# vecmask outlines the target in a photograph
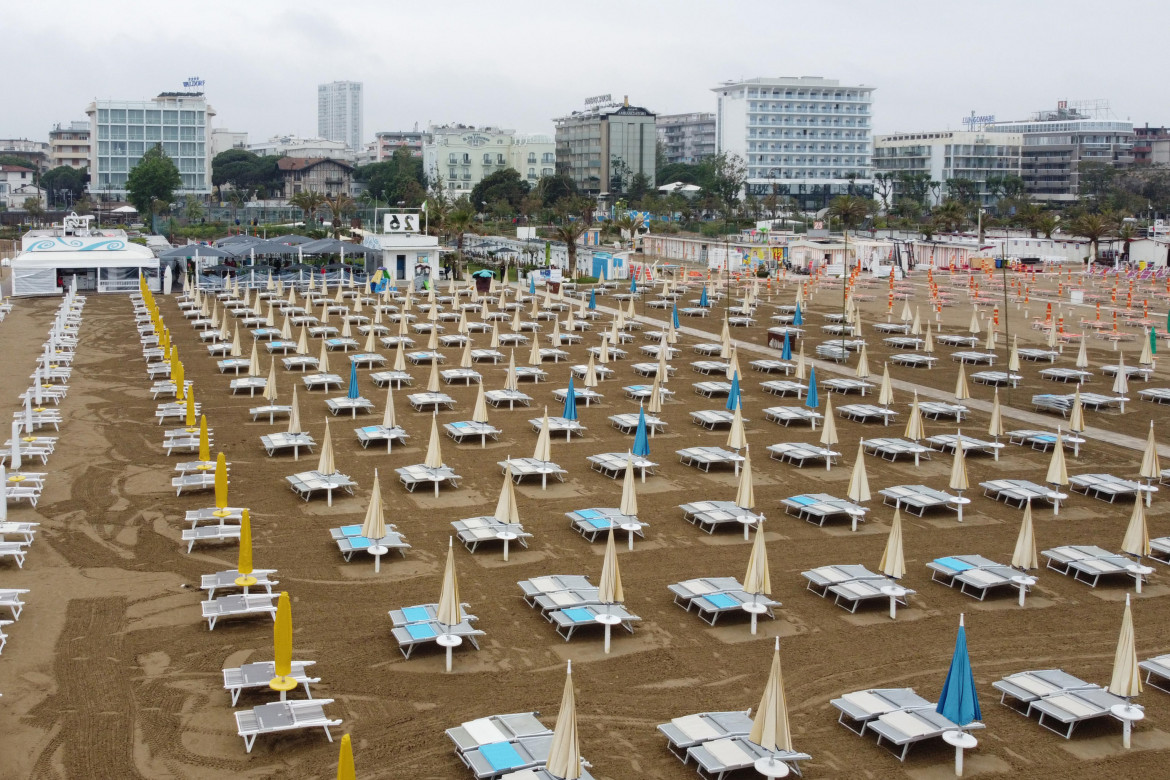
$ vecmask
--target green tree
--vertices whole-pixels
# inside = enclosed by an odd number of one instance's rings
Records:
[[[896,180],[894,173],[879,173],[874,173],[874,188],[879,197],[883,211],[888,211],[891,203],[890,199],[894,191]]]
[[[933,210],[933,217],[935,224],[945,231],[954,232],[961,230],[968,220],[968,207],[956,199],[948,199]]]
[[[395,205],[401,201],[411,208],[420,205],[427,196],[427,180],[424,174],[422,160],[413,156],[408,148],[398,148],[389,160],[358,167],[355,171],[354,179],[367,185],[367,190],[377,199]]]
[[[627,194],[632,203],[640,203],[646,196],[650,190],[650,180],[644,173],[638,172],[631,178]]]
[[[325,204],[326,199],[323,194],[310,190],[305,190],[295,194],[289,198],[289,204],[299,209],[303,212],[304,218],[310,227],[314,224],[317,213]]]
[[[156,145],[147,151],[130,172],[126,184],[129,202],[142,214],[152,213],[152,203],[156,200],[169,204],[173,198],[174,191],[182,185],[182,178],[172,159],[163,152],[161,145]]]
[[[474,211],[466,201],[457,204],[451,212],[447,214],[444,227],[450,234],[455,242],[456,250],[456,262],[453,277],[457,280],[462,280],[464,271],[463,248],[466,233],[473,232],[476,224]]]
[[[562,200],[575,198],[579,194],[574,179],[564,173],[558,173],[553,175],[542,176],[538,181],[534,189],[535,194],[541,199],[542,205],[548,208],[557,208]]]
[[[511,168],[504,168],[487,176],[477,184],[471,191],[470,200],[476,211],[483,213],[491,203],[502,201],[506,202],[513,212],[519,212],[524,196],[530,191],[530,186],[527,181],[522,180],[519,172]]]
[[[655,180],[660,184],[668,184],[678,182],[689,184],[699,184],[702,174],[699,165],[684,163],[673,163],[662,166],[657,170]]]
[[[203,205],[199,198],[193,195],[188,195],[184,197],[183,214],[184,218],[190,223],[195,223],[203,217],[205,212]]]
[[[34,222],[39,222],[45,213],[44,205],[40,197],[33,196],[25,199],[22,205],[23,209],[27,212],[30,218]]]
[[[1110,214],[1097,214],[1087,213],[1078,217],[1071,223],[1070,228],[1074,235],[1080,236],[1089,240],[1091,253],[1089,258],[1090,262],[1097,259],[1099,255],[1099,244],[1102,239],[1114,234],[1117,229],[1117,222]]]
[[[348,214],[352,211],[356,204],[350,196],[344,193],[340,193],[332,198],[325,198],[324,205],[328,210],[331,218],[333,237],[339,240],[342,224]]]
[[[700,184],[709,196],[713,196],[723,211],[725,221],[729,220],[739,202],[740,194],[743,190],[746,179],[746,168],[742,159],[737,154],[720,153],[704,160],[699,166],[702,173]]]
[[[979,186],[977,182],[969,178],[955,177],[947,180],[945,184],[947,196],[968,207],[975,205],[978,201]]]
[[[41,178],[41,185],[46,191],[49,203],[64,205],[78,201],[85,192],[87,175],[86,171],[81,169],[75,169],[69,166],[59,166],[44,173]]]
[[[577,240],[584,234],[588,227],[583,220],[572,220],[568,214],[563,214],[561,223],[552,227],[551,236],[554,240],[565,243],[567,247],[568,261],[569,268],[568,273],[572,276],[576,271]]]

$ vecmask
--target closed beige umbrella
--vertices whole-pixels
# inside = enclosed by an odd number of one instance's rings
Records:
[[[270,363],[270,371],[266,381],[263,396],[269,403],[270,405],[274,405],[278,399],[278,394],[276,384],[276,360],[274,356]]]
[[[247,374],[250,377],[260,377],[260,367],[258,358],[257,341],[254,339],[252,346]]]
[[[447,628],[458,625],[462,622],[462,611],[453,550],[453,538],[449,537],[449,545],[437,609],[436,620],[441,626]],[[442,641],[438,643],[446,648],[446,671],[450,673],[452,665],[452,653],[454,646],[461,644],[461,638],[445,632],[442,636],[451,638],[446,641]]]
[[[988,434],[994,438],[994,442],[999,445],[999,437],[1005,435],[1005,431],[1002,418],[1002,413],[998,393],[998,388],[996,388],[993,394],[993,402],[989,421]],[[998,462],[1000,446],[993,449],[994,455],[994,460]]]
[[[663,383],[669,383],[670,375],[669,373],[670,369],[667,358],[668,354],[666,350],[661,350],[658,355],[658,360],[656,373],[656,377]]]
[[[270,328],[275,327],[275,315],[272,302],[269,302],[266,307],[265,326]]]
[[[457,334],[466,335],[469,333],[469,326],[467,310],[462,310],[457,325]]]
[[[742,450],[746,445],[746,433],[742,414],[741,405],[737,404],[733,414],[732,421],[729,430],[726,446],[737,451]],[[736,465],[736,473],[738,476],[738,462]]]
[[[914,313],[912,313],[909,302],[909,299],[905,299],[900,315],[900,320],[904,323],[909,323],[916,318]]]
[[[471,340],[469,339],[464,343],[459,362],[458,364],[460,368],[469,369],[473,367],[473,362],[471,352]]]
[[[575,697],[571,672],[571,660],[567,665],[566,681],[546,764],[547,772],[559,780],[578,780],[582,776],[580,750],[575,705]]]
[[[516,308],[513,314],[513,317],[510,323],[510,328],[511,332],[516,333],[520,332],[521,328],[521,316],[520,309]]]
[[[1089,362],[1087,354],[1087,340],[1083,331],[1081,334],[1080,343],[1075,365],[1080,369],[1087,369],[1089,366]]]
[[[517,391],[518,387],[514,350],[510,350],[508,366],[506,371],[505,378],[504,389],[508,391]]]
[[[916,306],[914,313],[913,320],[910,330],[910,334],[914,336],[922,335],[922,327],[920,313]],[[928,322],[927,327],[928,333],[930,326]],[[908,300],[906,306],[908,309]]]
[[[744,460],[738,482],[735,500],[735,505],[740,508],[752,511],[756,505],[749,446],[744,446]],[[747,538],[747,530],[745,526],[745,541]]]
[[[426,388],[426,392],[431,393],[438,393],[440,390],[440,381],[438,365],[438,360],[432,360],[431,363]]]
[[[1013,342],[1008,364],[1008,371],[1018,373],[1021,369],[1020,359],[1018,347],[1018,336],[1013,338]]]
[[[442,467],[443,463],[441,451],[441,441],[439,435],[437,424],[437,413],[433,413],[432,418],[432,424],[426,454],[424,460],[424,465],[429,468],[434,469],[438,469]]]
[[[738,359],[738,350],[733,346],[731,351],[731,355],[728,362],[728,367],[726,376],[728,380],[734,379],[734,377],[738,375],[742,381],[743,377]]]
[[[342,325],[340,333],[340,337],[346,339],[352,338],[352,328],[349,317],[348,315],[342,315]]]
[[[1035,569],[1040,567],[1035,539],[1034,525],[1030,499],[1026,505],[1021,525],[1011,560],[1011,566],[1023,570]]]
[[[955,398],[960,401],[969,399],[971,397],[969,391],[966,379],[964,364],[960,363],[958,375],[955,388]]]
[[[295,355],[309,355],[308,342],[308,335],[306,326],[302,326],[298,338]]]
[[[772,754],[766,759],[761,759],[758,770],[767,777],[782,777],[788,775],[788,767],[776,757],[776,752],[792,752],[792,744],[784,691],[779,651],[779,638],[775,638],[774,655],[768,679],[755,715],[748,740]],[[769,767],[773,771],[769,775]]]
[[[861,379],[867,379],[870,375],[870,371],[868,361],[867,350],[864,343],[858,353],[858,363],[854,374]]]
[[[606,365],[610,359],[609,345],[612,341],[616,342],[617,338],[616,333],[616,325],[613,331],[613,335],[603,335],[601,339],[600,349],[598,354],[597,363],[601,365]]]
[[[935,350],[934,345],[934,338],[930,324],[928,322],[924,341],[923,352],[928,355],[933,354]]]
[[[283,317],[280,336],[284,340],[291,340],[292,336],[291,324],[287,315]]]
[[[533,337],[528,358],[528,365],[538,367],[542,364],[542,359],[538,340]]]
[[[883,370],[882,377],[879,389],[879,395],[878,400],[880,405],[888,407],[892,405],[894,400],[891,381],[887,363],[883,363]]]
[[[1127,594],[1120,632],[1115,653],[1112,676],[1107,690],[1115,695],[1127,698],[1126,705],[1111,708],[1111,714],[1123,721],[1123,746],[1128,750],[1131,746],[1131,733],[1133,721],[1143,718],[1143,709],[1129,703],[1129,699],[1140,694],[1143,688],[1137,659],[1135,635],[1129,594]]]
[[[996,332],[993,325],[989,325],[986,336],[984,346],[985,351],[992,352],[996,349],[997,343]]]
[[[610,607],[624,602],[624,592],[617,558],[613,524],[611,524],[607,536],[607,540],[598,589],[598,600],[603,606],[605,612],[598,617],[605,627],[605,640],[604,650],[607,655],[610,650],[610,637],[612,626],[620,622],[620,618],[610,613]]]
[[[376,331],[371,327],[367,333],[363,348],[363,352],[372,353],[376,350]]]
[[[329,420],[326,417],[325,424],[325,428],[319,460],[317,468],[318,473],[324,476],[336,474],[337,470],[334,459],[334,453],[330,430]]]
[[[969,333],[972,335],[979,335],[982,331],[977,308],[973,308],[969,328]]]
[[[720,357],[724,359],[729,359],[731,352],[731,341],[728,320],[724,317],[721,333],[721,348]]]
[[[763,522],[758,522],[744,580],[744,592],[753,595],[753,600],[743,607],[751,614],[751,634],[756,634],[758,615],[764,611],[763,606],[758,603],[758,596],[771,594],[770,572],[763,532]]]
[[[628,301],[626,313],[627,318],[631,321],[636,320],[635,300],[632,296]]]
[[[386,403],[382,422],[382,426],[389,431],[397,426],[396,417],[396,413],[392,383],[387,383]],[[392,439],[388,435],[387,440],[387,452],[391,453]]]
[[[870,501],[872,497],[870,491],[867,472],[864,459],[864,438],[859,443],[856,459],[847,490],[847,497],[856,504]],[[856,517],[854,517],[853,530],[856,531]]]
[[[649,398],[645,409],[650,413],[656,415],[662,413],[662,396],[661,383],[656,375],[653,381]],[[654,437],[654,427],[651,426],[650,436]]]
[[[590,389],[596,388],[599,383],[596,368],[596,364],[594,354],[590,351],[588,361],[582,382],[583,387]]]
[[[329,356],[326,341],[322,340],[320,352],[318,358],[318,373],[324,374],[329,372]]]
[[[1069,415],[1069,424],[1070,430],[1074,435],[1073,439],[1074,447],[1074,457],[1079,457],[1079,437],[1075,435],[1081,433],[1085,430],[1084,410],[1078,386],[1074,392],[1073,403]]]
[[[635,471],[632,454],[628,453],[626,466],[624,475],[621,502],[619,508],[621,514],[633,517],[638,516],[638,505],[635,487]]]
[[[294,386],[290,408],[290,414],[287,434],[294,435],[302,433],[300,417],[297,386]],[[294,448],[294,460],[299,460],[299,448]]]
[[[369,549],[375,557],[375,573],[380,572],[380,558],[387,548],[377,543],[387,535],[378,471],[375,467],[374,474],[374,483],[370,501],[362,526],[361,535],[370,541],[372,545]]]
[[[546,464],[551,462],[551,441],[550,426],[547,407],[546,405],[544,412],[534,451],[533,458],[536,460]],[[542,472],[542,490],[546,489],[547,484],[546,480],[547,474]]]
[[[554,317],[552,331],[549,337],[551,345],[555,348],[559,348],[562,344],[562,335],[560,329],[560,321]]]
[[[1138,364],[1142,366],[1153,366],[1154,360],[1152,352],[1151,340],[1148,335],[1142,337],[1143,348],[1138,360]]]
[[[1144,451],[1139,471],[1139,476],[1147,480],[1147,488],[1151,488],[1153,481],[1161,477],[1160,461],[1154,434],[1154,421],[1151,419],[1146,447]],[[1151,506],[1152,490],[1146,489],[1146,506]]]
[[[231,346],[229,352],[229,357],[242,357],[242,347],[240,343],[239,327],[233,327],[233,334]]]
[[[1122,542],[1121,551],[1139,558],[1149,556],[1151,551],[1146,516],[1143,502],[1138,496],[1135,501],[1129,522]]]
[[[806,370],[804,350],[803,341],[802,341],[795,366],[794,373],[795,378],[803,380],[807,378],[806,374]]]
[[[518,531],[520,523],[512,473],[510,463],[505,462],[503,482],[494,515],[497,521],[508,526],[514,526]],[[510,528],[507,528],[497,532],[497,537],[503,541],[503,559],[506,563],[509,559],[509,546],[512,539],[517,538],[517,533]]]
[[[489,348],[494,350],[498,349],[500,345],[499,336],[499,331],[498,322],[492,322],[492,332]]]
[[[1124,362],[1124,353],[1119,353],[1119,359],[1116,376],[1112,388],[1112,392],[1122,397],[1119,404],[1121,413],[1125,413],[1125,402],[1124,397],[1128,392],[1128,374]]]
[[[479,423],[488,423],[488,414],[484,386],[481,382],[478,386],[477,395],[472,417],[473,421]]]
[[[925,434],[921,412],[918,401],[917,393],[915,391],[910,413],[908,416],[907,424],[903,435],[916,443],[925,438]],[[915,466],[919,466],[919,453],[915,452]]]
[[[1052,485],[1058,493],[1062,487],[1069,484],[1064,449],[1063,438],[1060,430],[1058,427],[1057,435],[1045,481]],[[1055,516],[1059,514],[1060,499],[1056,498],[1053,503]]]
[[[896,507],[886,545],[880,563],[880,570],[882,574],[895,579],[899,579],[905,576],[905,561],[903,549],[903,537],[900,507]]]
[[[405,346],[403,341],[399,340],[397,344],[394,363],[392,369],[397,372],[402,372],[406,370]]]
[[[398,328],[397,335],[401,338],[408,336],[409,332],[409,317],[404,313],[399,315],[398,324]]]
[[[826,400],[824,417],[821,435],[818,441],[830,450],[839,441],[835,426],[835,418],[833,412],[831,393],[826,393]],[[825,461],[827,471],[831,470],[831,465],[832,459],[831,455],[826,454]]]
[[[433,351],[438,349],[438,327],[432,327],[427,338],[427,350]]]
[[[958,431],[955,442],[955,447],[949,483],[949,487],[958,493],[957,507],[958,523],[963,521],[963,506],[970,500],[963,498],[962,493],[970,487],[965,461],[965,449],[962,445],[961,431]]]

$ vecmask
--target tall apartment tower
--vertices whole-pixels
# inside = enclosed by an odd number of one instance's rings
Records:
[[[363,126],[363,86],[362,82],[344,81],[336,81],[318,86],[318,136],[329,140],[343,142],[352,150],[362,150]]]

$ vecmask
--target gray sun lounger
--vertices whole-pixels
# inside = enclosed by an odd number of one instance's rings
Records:
[[[854,517],[863,520],[867,510],[858,504],[823,493],[792,496],[780,502],[786,507],[786,513],[803,519],[822,528],[829,518],[843,517],[851,521]]]
[[[935,711],[935,705],[931,703],[928,707],[904,709],[882,714],[868,726],[869,730],[877,734],[877,742],[880,746],[884,739],[890,749],[903,763],[909,750],[915,744],[922,741],[941,737],[947,731],[961,730],[959,726]],[[964,726],[962,730],[972,730],[985,728],[983,723],[973,722]]]
[[[269,690],[269,683],[275,676],[275,663],[271,661],[246,664],[236,668],[223,668],[224,689],[231,695],[231,706],[235,707],[243,690]],[[315,661],[292,661],[290,678],[303,686],[307,700],[312,698],[309,685],[320,682],[320,678],[309,677],[305,670],[309,666],[315,664]]]
[[[588,508],[572,511],[565,514],[571,520],[571,527],[589,541],[594,542],[612,527],[616,532],[620,530],[628,530],[619,527],[625,524],[638,527],[633,532],[644,539],[644,528],[649,525],[634,516],[622,514],[618,508]]]
[[[601,626],[594,618],[600,614],[612,614],[620,619],[619,625],[632,634],[633,630],[632,622],[641,621],[640,617],[630,612],[622,604],[606,604],[597,606],[587,605],[551,611],[547,614],[548,618],[556,627],[557,633],[567,641],[571,640],[574,633],[578,628],[593,626]]]
[[[320,727],[324,729],[329,741],[333,742],[329,729],[342,723],[341,719],[331,720],[324,714],[324,706],[333,702],[333,699],[312,699],[281,701],[257,706],[249,710],[235,711],[238,735],[244,738],[246,750],[249,754],[258,735],[299,729]]]
[[[195,544],[200,542],[215,541],[239,541],[241,533],[241,525],[225,523],[214,523],[210,525],[199,526],[181,531],[181,541],[188,544],[187,551],[189,555]]]
[[[1073,690],[1068,690],[1042,697],[1030,704],[1027,715],[1038,714],[1040,725],[1070,740],[1077,725],[1084,722],[1101,718],[1112,718],[1111,707],[1126,704],[1127,700],[1110,692],[1104,688],[1095,686]]]
[[[23,568],[24,561],[27,554],[27,550],[22,542],[9,542],[0,542],[0,558],[9,557],[13,559],[17,564],[19,568]]]
[[[831,585],[825,590],[834,597],[834,603],[852,614],[864,603],[874,601],[887,604],[892,597],[882,591],[883,587],[900,585],[897,581],[889,577],[879,575],[873,579],[864,579],[860,578]],[[917,593],[913,590],[901,585],[904,595],[895,598],[898,604],[907,605],[906,597]]]
[[[1001,693],[1001,704],[1016,710],[1022,714],[1029,715],[1031,704],[1043,697],[1073,690],[1093,688],[1095,686],[1059,669],[1049,669],[1021,672],[1009,675],[992,683],[992,687]]]
[[[845,694],[841,697],[831,700],[830,704],[840,712],[838,722],[846,728],[859,735],[864,735],[867,727],[880,716],[886,713],[911,708],[932,706],[929,701],[916,694],[913,688],[886,688],[884,689],[872,689]]]
[[[1134,561],[1128,557],[1094,546],[1063,546],[1040,552],[1048,560],[1047,567],[1066,575],[1072,574],[1073,578],[1095,588],[1102,576],[1133,576],[1128,567],[1134,565]]]
[[[278,597],[271,594],[250,593],[246,596],[242,594],[232,594],[211,599],[201,602],[202,615],[209,623],[209,630],[213,630],[217,621],[223,618],[262,615],[269,615],[274,621],[276,616],[276,606],[273,601]]]
[[[511,540],[519,542],[523,547],[528,548],[527,540],[532,537],[531,533],[525,532],[522,525],[502,523],[493,516],[488,515],[458,520],[451,523],[459,540],[473,554],[481,543],[503,542],[502,534],[512,534]]]
[[[1074,491],[1112,503],[1119,497],[1127,497],[1140,496],[1144,491],[1155,492],[1159,489],[1155,486],[1147,486],[1135,481],[1128,480],[1104,473],[1076,475],[1069,477],[1070,488]]]
[[[953,588],[958,585],[961,593],[983,601],[991,590],[1002,587],[1018,588],[1018,584],[1012,579],[1020,575],[1019,571],[977,555],[960,555],[936,559],[926,564],[932,571],[932,580]]]
[[[14,621],[19,619],[21,613],[24,606],[24,602],[21,598],[21,596],[28,593],[29,589],[10,589],[4,588],[0,590],[0,608],[5,608],[11,611]]]
[[[235,580],[241,576],[237,570],[225,570],[216,573],[202,575],[200,589],[208,591],[208,599],[214,599],[216,590],[233,590],[243,587],[235,584]],[[267,594],[271,594],[272,586],[280,584],[269,576],[276,573],[276,569],[254,569],[250,574],[258,581],[249,588],[263,589]]]
[[[535,598],[540,595],[570,590],[591,588],[595,587],[586,575],[545,575],[518,582],[525,600],[531,608],[536,606]]]
[[[732,591],[742,591],[743,586],[735,577],[707,577],[686,580],[667,586],[669,592],[673,594],[675,603],[689,612],[694,599],[704,596]]]
[[[693,466],[705,472],[709,472],[712,466],[719,465],[732,465],[737,474],[740,465],[746,458],[738,453],[718,447],[701,446],[687,448],[675,451],[684,465]]]
[[[1165,692],[1170,693],[1170,654],[1164,654],[1139,662],[1139,669],[1146,671],[1146,684]]]
[[[740,507],[731,501],[700,501],[679,505],[684,513],[684,519],[710,534],[720,527],[730,526],[741,530],[745,524],[752,528],[762,519],[762,515]]]
[[[485,635],[484,631],[473,628],[467,620],[453,626],[446,626],[434,621],[411,623],[405,625],[393,627],[391,632],[405,658],[409,659],[411,654],[416,647],[429,644],[436,644],[436,638],[442,634],[450,634],[464,638],[478,651],[479,645],[476,637]]]
[[[461,753],[478,748],[484,745],[514,741],[522,738],[553,734],[537,717],[539,712],[529,712],[500,715],[496,715],[465,722],[459,726],[448,729],[444,732],[455,744],[456,753]]]
[[[826,459],[831,459],[834,463],[840,457],[840,453],[818,445],[805,442],[784,442],[766,446],[771,458],[792,464],[802,468],[809,461],[818,461],[822,462]]]
[[[927,510],[943,508],[954,508],[955,497],[942,491],[936,490],[923,485],[901,485],[884,489],[878,492],[883,496],[885,504],[891,506],[900,505],[909,513],[922,517]]]
[[[800,777],[799,762],[812,759],[808,754],[791,751],[768,751],[749,740],[747,736],[733,736],[709,741],[687,749],[687,760],[694,760],[700,777],[721,780],[728,774],[753,767],[758,759],[773,756],[785,764]]]
[[[710,741],[727,737],[749,735],[753,726],[749,709],[744,711],[707,712],[673,718],[670,722],[658,725],[656,729],[667,738],[669,751],[682,761],[686,762],[686,751],[690,748]]]

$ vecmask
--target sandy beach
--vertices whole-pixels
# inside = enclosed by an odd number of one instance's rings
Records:
[[[858,563],[877,569],[893,512],[876,494],[884,486],[919,483],[946,490],[952,457],[938,453],[920,465],[866,458],[873,500],[858,532],[832,521],[821,528],[784,513],[782,498],[821,491],[844,497],[860,437],[901,436],[913,385],[926,397],[952,394],[959,366],[941,344],[934,370],[891,367],[899,419],[889,427],[838,420],[840,465],[799,469],[768,458],[765,446],[784,441],[816,442],[822,430],[765,421],[763,407],[801,403],[764,393],[748,362],[765,356],[769,317],[795,296],[791,282],[762,292],[755,326],[736,329],[758,511],[764,512],[776,613],[751,637],[746,616],[728,615],[712,628],[674,604],[666,585],[697,576],[743,577],[750,547],[736,530],[708,535],[685,521],[678,506],[692,500],[733,500],[737,482],[730,469],[705,472],[680,464],[676,449],[724,445],[728,433],[692,425],[689,411],[724,408],[724,400],[695,395],[691,384],[710,378],[691,371],[694,343],[718,340],[722,309],[705,319],[684,319],[663,432],[649,442],[659,472],[636,487],[646,538],[618,551],[628,608],[642,618],[632,635],[618,631],[609,657],[596,630],[565,640],[520,597],[517,581],[544,574],[600,574],[604,543],[591,544],[571,529],[566,511],[618,505],[622,485],[589,469],[586,456],[629,449],[634,439],[609,426],[609,415],[638,411],[621,386],[643,381],[630,368],[646,338],[638,332],[613,377],[597,387],[605,401],[578,410],[587,435],[552,442],[552,458],[569,472],[564,483],[518,485],[520,519],[534,539],[504,562],[497,547],[455,551],[462,596],[486,633],[479,650],[457,649],[453,674],[444,674],[442,653],[424,648],[406,661],[390,635],[389,609],[437,601],[451,521],[493,512],[502,479],[497,460],[531,455],[537,437],[527,420],[561,411],[552,394],[597,341],[596,324],[566,362],[543,364],[550,381],[520,387],[535,399],[531,409],[488,409],[502,436],[486,447],[443,440],[443,458],[464,479],[457,490],[405,492],[393,469],[422,462],[431,421],[396,394],[398,421],[411,437],[406,447],[362,450],[349,417],[331,418],[337,465],[359,485],[354,496],[304,502],[288,489],[284,476],[315,467],[317,457],[267,457],[258,437],[285,427],[251,420],[247,410],[261,401],[228,393],[229,383],[170,297],[158,299],[215,438],[231,465],[230,504],[251,509],[256,567],[271,569],[292,600],[295,659],[315,660],[313,696],[335,700],[326,710],[352,735],[359,778],[469,778],[443,730],[486,715],[536,710],[553,726],[567,659],[573,659],[582,752],[599,780],[672,780],[696,775],[669,753],[654,726],[687,713],[756,708],[778,635],[794,746],[814,757],[803,766],[808,778],[944,778],[952,775],[952,750],[938,740],[915,747],[905,762],[838,725],[829,699],[865,688],[908,686],[937,701],[963,612],[986,727],[966,761],[969,776],[1047,778],[1160,776],[1170,749],[1170,696],[1149,687],[1138,701],[1147,709],[1130,751],[1121,750],[1121,724],[1108,718],[1085,725],[1068,741],[1001,705],[990,683],[1013,672],[1058,667],[1093,683],[1108,684],[1128,580],[1088,586],[1046,569],[1022,610],[1011,591],[997,592],[981,602],[932,581],[925,563],[942,556],[977,553],[1008,564],[1023,513],[982,496],[978,482],[1002,476],[1044,482],[1049,456],[1029,448],[1008,445],[997,462],[984,455],[966,459],[972,489],[961,526],[952,512],[903,517],[908,586],[918,592],[892,622],[882,604],[849,613],[807,590],[801,572],[820,565]],[[272,627],[267,618],[224,621],[211,632],[200,616],[199,575],[236,567],[237,544],[180,545],[184,511],[213,504],[211,492],[175,494],[169,482],[181,457],[166,457],[139,340],[126,296],[89,296],[58,442],[40,505],[9,505],[9,518],[42,523],[23,569],[0,562],[0,586],[31,590],[0,659],[0,776],[16,778],[332,778],[338,748],[319,729],[260,737],[250,755],[237,735],[221,669],[272,658]],[[1161,442],[1170,444],[1163,407],[1136,399],[1139,388],[1164,386],[1168,373],[1161,363],[1151,382],[1132,382],[1126,414],[1086,412],[1089,440],[1069,462],[1069,473],[1106,472],[1135,479],[1142,455],[1121,436],[1143,441],[1153,418]],[[1118,550],[1132,506],[1073,495],[1054,518],[1050,508],[1035,508],[1037,545],[1092,544]],[[15,412],[59,299],[22,299],[0,326],[5,346],[0,412]],[[362,520],[377,467],[387,514],[412,547],[404,558],[385,556],[379,575],[368,556],[344,563],[327,529]],[[1133,603],[1139,659],[1170,651],[1167,568],[1155,563],[1156,573]],[[1007,414],[1030,412],[1033,393],[1074,391],[1037,376],[1049,364],[1024,362],[1020,388],[999,393]],[[806,356],[825,340],[823,313],[841,310],[840,283],[826,282],[806,308]],[[320,441],[331,393],[309,393],[299,390],[303,426]],[[971,382],[972,410],[963,432],[986,438],[991,389]],[[1004,312],[1022,347],[1041,347],[1044,339],[1013,301]],[[439,423],[470,419],[476,387],[443,387],[458,403]],[[966,333],[971,310],[963,296],[941,315],[945,333]],[[1170,535],[1165,493],[1158,493],[1149,512],[1150,537]],[[891,349],[867,326],[868,356],[875,384]],[[1055,279],[1039,279],[1028,309],[1036,317],[1055,296]],[[885,288],[861,306],[865,325],[886,321]],[[359,381],[379,423],[385,396],[361,369]],[[479,364],[487,389],[502,388],[506,365]],[[1096,339],[1088,345],[1092,365],[1116,361],[1116,351]],[[281,402],[287,403],[301,375],[277,369]],[[817,362],[818,379],[853,375],[854,358],[840,367]],[[916,304],[938,330],[925,305],[925,274],[915,273]],[[1084,389],[1108,394],[1113,382],[1098,372]],[[638,317],[663,322],[670,315],[637,303]],[[271,694],[244,693],[237,709],[271,700]],[[954,432],[955,423],[926,421],[927,434]],[[1062,311],[1068,330],[1093,307]],[[416,389],[425,385],[429,367],[410,367]],[[1008,417],[1005,428],[1037,427],[1026,416]],[[1123,345],[1127,365],[1136,362],[1141,342]],[[332,369],[345,376],[348,361],[334,353]],[[1073,367],[1074,346],[1055,365]],[[1045,413],[1048,429],[1066,421]],[[456,366],[460,349],[442,350]]]

